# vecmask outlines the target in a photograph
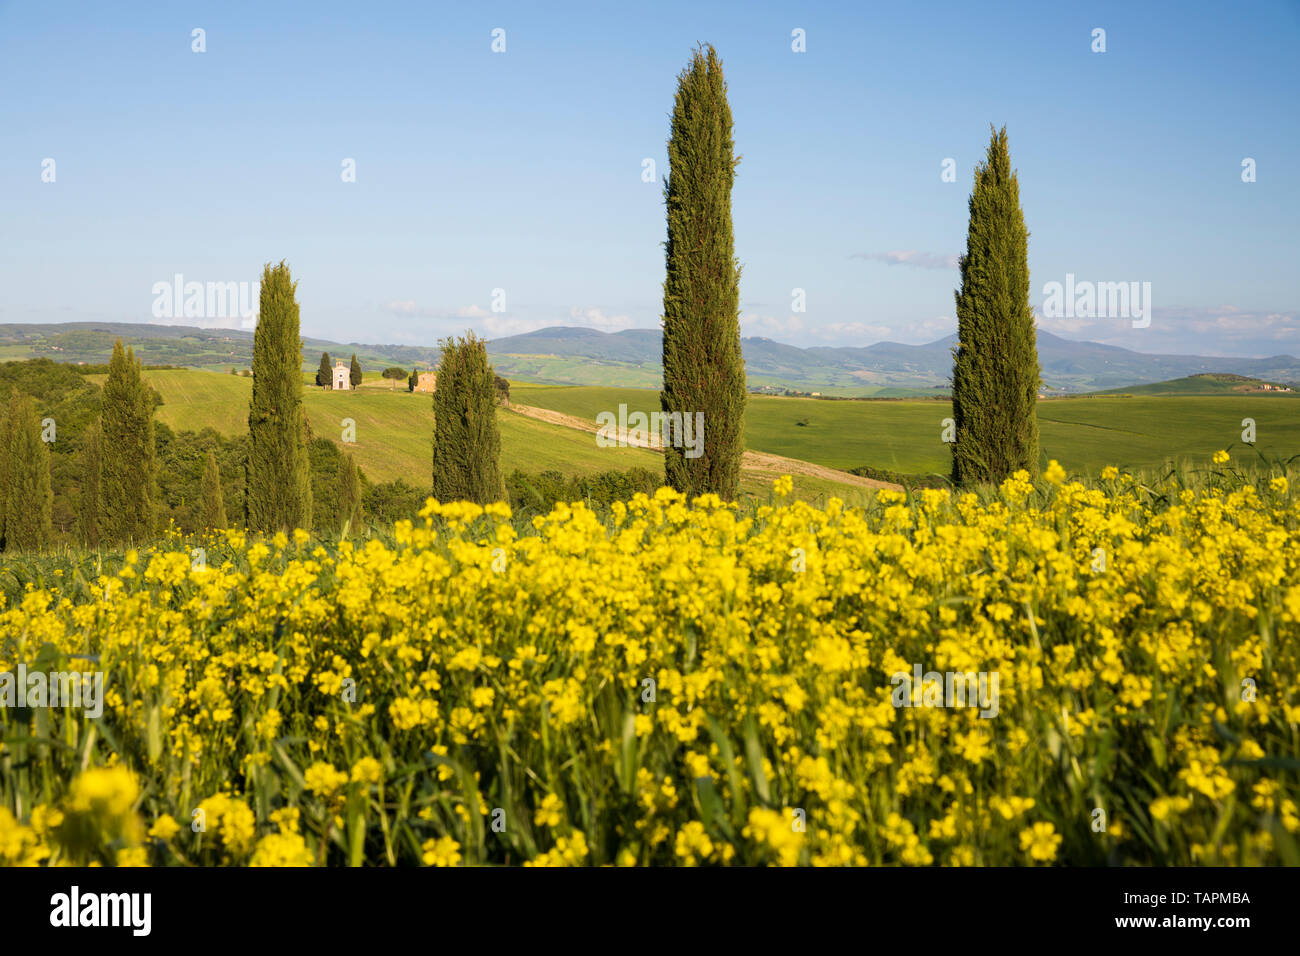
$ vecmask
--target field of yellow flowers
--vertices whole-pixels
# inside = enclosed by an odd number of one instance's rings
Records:
[[[777,480],[772,505],[748,509],[660,490],[598,516],[579,504],[521,523],[503,505],[435,504],[382,538],[322,545],[307,537],[175,539],[89,575],[60,568],[0,607],[0,669],[97,670],[106,676],[103,719],[89,720],[75,708],[0,709],[0,864],[228,865],[1300,864],[1300,498],[1284,465],[1249,476],[1221,469],[1153,481],[1107,470],[1098,482],[1071,482],[1054,463],[1038,481],[1023,473],[984,493],[884,493],[866,510],[789,501],[789,479]],[[927,706],[924,686],[899,707],[893,675],[915,670],[997,675],[998,708]]]

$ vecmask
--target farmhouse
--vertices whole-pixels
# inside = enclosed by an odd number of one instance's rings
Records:
[[[336,361],[333,371],[332,378],[332,388],[337,390],[340,389],[347,390],[351,389],[350,378],[350,368],[341,361]]]
[[[435,391],[436,381],[437,376],[435,372],[430,371],[428,372],[419,372],[416,385],[414,389],[415,392],[426,392],[430,393]]]

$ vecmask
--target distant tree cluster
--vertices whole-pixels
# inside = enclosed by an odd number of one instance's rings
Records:
[[[594,505],[608,506],[616,501],[626,501],[638,493],[653,494],[661,482],[661,476],[644,468],[635,468],[624,471],[614,470],[585,475],[568,477],[557,471],[526,472],[516,469],[506,477],[507,500],[513,511],[519,513],[549,513],[557,503],[581,501]]]
[[[253,432],[229,438],[208,427],[198,432],[177,432],[152,418],[161,397],[144,381],[135,352],[115,342],[113,360],[98,372],[108,376],[102,388],[87,382],[85,368],[43,358],[0,364],[0,551],[40,551],[57,544],[76,543],[92,548],[138,546],[167,525],[186,532],[223,529],[245,520],[248,496],[260,487],[248,482]],[[384,523],[416,516],[429,492],[402,481],[370,484],[352,457],[325,438],[311,440],[307,460],[312,503],[311,526],[326,534],[357,533],[366,519]],[[280,348],[284,370],[297,362],[292,353]],[[266,337],[264,347],[286,339]]]
[[[158,507],[153,412],[159,398],[142,380],[140,361],[117,341],[101,394],[85,383],[75,371],[44,360],[28,363],[7,363],[4,377],[9,383],[8,413],[0,425],[0,547],[7,551],[35,551],[50,548],[58,534],[73,532],[87,545],[136,545],[150,541],[155,531]],[[38,405],[51,411],[38,413]]]

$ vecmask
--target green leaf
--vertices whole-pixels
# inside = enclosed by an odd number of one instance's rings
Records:
[[[755,792],[761,802],[770,805],[771,797],[768,780],[763,767],[763,755],[758,735],[757,726],[751,713],[747,714],[744,723],[745,747],[747,759],[755,786]]]
[[[729,841],[733,838],[732,830],[712,777],[698,777],[695,782],[699,797],[704,825],[709,832],[715,835],[720,832]]]
[[[161,708],[160,704],[156,702],[150,707],[147,717],[146,726],[146,737],[148,757],[151,762],[157,761],[162,751]]]
[[[737,826],[742,825],[747,818],[747,800],[740,773],[736,765],[735,752],[725,731],[712,715],[706,715],[707,723],[710,734],[718,748],[720,758],[726,767],[731,795],[731,820]]]

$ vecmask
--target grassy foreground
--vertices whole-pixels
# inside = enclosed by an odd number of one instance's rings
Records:
[[[783,478],[774,505],[742,511],[705,498],[689,504],[668,490],[615,507],[607,519],[568,505],[522,526],[502,506],[428,505],[421,520],[358,547],[297,538],[174,540],[88,575],[69,563],[0,609],[0,670],[99,670],[108,680],[102,719],[89,720],[74,707],[0,709],[0,864],[317,864],[1300,864],[1300,474],[1239,474],[1219,465],[1152,483],[1110,471],[1098,482],[1068,482],[1059,467],[977,494],[881,492],[864,510],[791,501]],[[909,690],[894,677],[914,670],[984,677],[989,699],[949,699],[929,679]]]

